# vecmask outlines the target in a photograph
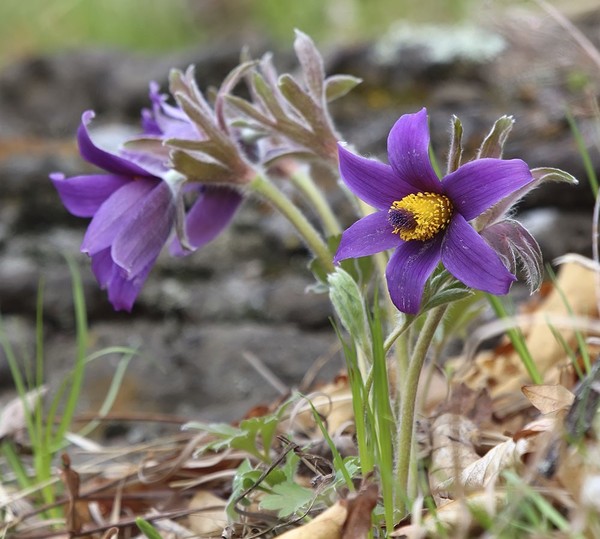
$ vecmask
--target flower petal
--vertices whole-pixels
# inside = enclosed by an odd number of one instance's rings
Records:
[[[228,225],[242,202],[243,196],[231,188],[207,187],[199,194],[198,198],[188,212],[185,224],[186,235],[189,243],[194,249],[200,248],[211,241],[222,232],[224,228]],[[182,248],[179,241],[175,240],[171,248],[171,253],[180,256],[189,253]]]
[[[476,217],[500,200],[534,180],[526,163],[520,159],[507,160],[488,158],[482,158],[465,164],[455,171],[444,178],[442,184],[445,192],[451,200],[456,210],[462,214],[467,221]]]
[[[112,245],[111,255],[115,263],[125,270],[128,281],[132,279],[146,268],[151,262],[155,260],[166,242],[172,230],[175,217],[175,206],[173,193],[166,183],[160,182],[151,192],[147,194],[131,218],[119,231]]]
[[[50,178],[58,192],[62,202],[69,212],[74,215],[80,217],[93,217],[103,203],[109,197],[117,190],[132,180],[124,176],[112,175],[88,175],[66,178],[64,174],[60,173],[51,173]]]
[[[420,308],[425,284],[427,280],[440,261],[440,254],[443,236],[439,234],[431,240],[424,242],[416,240],[402,243],[391,257],[386,269],[386,275],[390,296],[395,306],[401,311],[408,314],[417,314]]]
[[[93,255],[110,246],[118,233],[127,223],[131,218],[132,213],[142,200],[157,184],[159,180],[145,179],[140,179],[135,181],[131,181],[113,193],[100,207],[94,216],[83,239],[81,250],[89,255]]]
[[[412,192],[419,191],[440,193],[442,189],[440,181],[435,172],[429,158],[429,147],[430,139],[426,109],[424,108],[417,113],[404,115],[399,118],[390,131],[388,138],[388,157],[390,164],[398,176],[406,183],[410,184],[413,188]]]
[[[131,279],[126,278],[125,273],[122,269],[115,265],[113,276],[108,286],[108,297],[115,310],[124,310],[130,312],[136,299],[144,284],[152,267],[157,259],[153,259],[150,263]]]
[[[453,217],[446,232],[442,246],[442,251],[441,255],[444,266],[459,280],[470,287],[497,295],[502,295],[508,293],[510,286],[516,279],[503,264],[499,256],[473,228],[462,215],[457,213]]]
[[[368,215],[357,221],[344,232],[339,246],[334,258],[334,263],[349,258],[356,258],[371,255],[397,246],[403,243],[399,236],[392,232],[393,228],[388,220],[388,211],[380,211]]]
[[[113,275],[114,263],[110,255],[110,247],[108,247],[91,256],[91,268],[101,288],[103,289],[107,287]]]
[[[151,263],[132,279],[127,279],[124,270],[115,264],[111,257],[111,249],[107,248],[92,256],[92,269],[102,289],[108,289],[108,297],[115,310],[122,310],[131,311],[134,303],[155,261],[151,261]]]
[[[413,187],[398,178],[390,166],[374,160],[358,156],[338,145],[340,174],[345,183],[355,195],[372,206],[380,210],[389,209],[393,202],[416,191]]]
[[[118,175],[147,177],[151,174],[128,160],[117,156],[99,148],[92,141],[87,128],[94,117],[94,112],[89,110],[83,113],[81,123],[78,129],[77,136],[80,154],[87,161],[107,171]]]

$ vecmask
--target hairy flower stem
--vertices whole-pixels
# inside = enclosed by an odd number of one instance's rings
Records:
[[[321,190],[319,190],[311,176],[300,170],[297,170],[290,174],[290,179],[295,186],[303,193],[311,204],[318,215],[323,225],[325,231],[328,236],[336,236],[342,233],[342,230],[338,220]]]
[[[447,308],[446,304],[431,310],[428,314],[413,351],[407,371],[401,395],[401,405],[398,430],[396,478],[400,496],[399,501],[403,513],[407,512],[406,500],[410,499],[408,491],[409,485],[409,474],[411,463],[415,456],[412,450],[416,400],[419,380],[421,372],[430,344]]]
[[[296,205],[287,197],[270,181],[265,176],[257,175],[248,185],[249,189],[272,203],[288,220],[294,227],[303,239],[308,247],[319,261],[328,274],[334,272],[334,267],[331,254],[327,246],[318,232],[306,218]]]

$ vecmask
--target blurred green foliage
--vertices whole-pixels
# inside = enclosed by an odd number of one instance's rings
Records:
[[[320,42],[350,42],[381,34],[391,22],[402,18],[417,21],[452,21],[464,18],[475,0],[347,0],[190,0],[51,0],[1,0],[0,5],[0,65],[5,64],[12,59],[37,53],[84,46],[108,46],[149,52],[170,50],[219,40],[236,40],[241,43],[255,36],[270,39],[275,45],[282,43],[289,44],[295,28],[302,29]]]

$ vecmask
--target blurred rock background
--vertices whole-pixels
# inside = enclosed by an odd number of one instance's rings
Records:
[[[532,166],[562,167],[580,179],[579,188],[550,185],[532,194],[522,203],[520,216],[538,237],[548,261],[568,251],[590,254],[592,196],[585,169],[567,120],[567,110],[574,116],[589,147],[593,168],[599,171],[597,97],[600,68],[553,19],[530,3],[512,4],[463,0],[443,3],[432,1],[351,0],[290,2],[237,0],[189,1],[112,0],[99,3],[62,0],[55,2],[5,0],[0,7],[0,303],[3,329],[24,363],[35,354],[35,307],[39,285],[43,282],[46,377],[54,388],[73,365],[75,340],[70,276],[63,252],[75,257],[81,269],[90,325],[90,351],[123,344],[140,349],[128,370],[116,411],[168,412],[202,420],[236,420],[254,405],[271,402],[279,393],[252,364],[264,365],[287,388],[297,387],[314,364],[326,365],[317,377],[327,381],[344,366],[329,319],[328,297],[305,291],[312,282],[304,248],[284,221],[262,204],[249,200],[228,231],[206,248],[183,260],[161,256],[131,314],[115,313],[94,280],[79,247],[87,221],[70,216],[63,208],[47,177],[54,170],[76,175],[90,169],[79,158],[73,137],[83,110],[95,109],[94,136],[110,145],[137,128],[140,108],[146,105],[148,81],[157,80],[165,89],[169,68],[196,64],[200,87],[217,85],[238,60],[241,47],[248,44],[254,57],[275,49],[278,67],[294,70],[293,27],[312,34],[325,56],[327,73],[352,73],[365,81],[331,109],[342,136],[364,153],[384,157],[387,132],[400,114],[429,107],[433,142],[440,160],[445,157],[450,115],[455,114],[464,122],[466,151],[473,151],[498,117],[510,113],[517,119],[505,157],[522,157]],[[95,360],[88,369],[80,410],[94,410],[102,400],[113,376],[118,355]],[[600,10],[581,1],[567,4],[576,27],[592,42],[600,46]],[[11,376],[0,350],[0,398],[5,401],[13,394]],[[128,436],[145,436],[145,431],[132,429]]]

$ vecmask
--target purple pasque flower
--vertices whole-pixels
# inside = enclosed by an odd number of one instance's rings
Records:
[[[404,115],[395,123],[388,137],[388,165],[358,156],[339,146],[340,175],[352,192],[378,210],[356,222],[344,232],[334,261],[365,256],[394,248],[385,272],[391,299],[399,310],[409,314],[418,314],[426,281],[440,261],[450,273],[467,286],[494,294],[506,294],[516,277],[506,268],[498,254],[468,223],[496,203],[533,180],[528,167],[521,159],[482,158],[466,163],[439,181],[429,158],[429,132],[426,109],[417,113]]]
[[[85,111],[77,135],[80,153],[85,160],[103,169],[106,173],[85,175],[67,178],[61,173],[52,173],[50,177],[64,205],[73,215],[92,218],[82,243],[81,250],[92,258],[92,269],[101,287],[108,290],[109,299],[116,310],[130,310],[161,250],[170,235],[175,221],[177,193],[181,182],[171,178],[167,181],[128,159],[102,150],[93,143],[88,132],[88,126],[94,116],[93,111]]]
[[[243,200],[242,194],[237,190],[227,185],[188,182],[181,191],[181,195],[186,195],[193,199],[185,218],[176,220],[177,233],[171,245],[171,254],[178,256],[184,256],[210,242],[229,224]],[[141,145],[130,144],[131,148],[124,152],[131,160],[160,174],[165,171],[169,158],[170,148],[164,142],[173,139],[179,139],[198,142],[206,140],[204,133],[196,126],[179,106],[169,105],[167,94],[161,94],[157,83],[151,82],[149,93],[152,107],[142,111],[142,126],[144,133]],[[178,208],[182,214],[183,201],[180,197]],[[159,156],[163,156],[163,162],[158,162]]]

